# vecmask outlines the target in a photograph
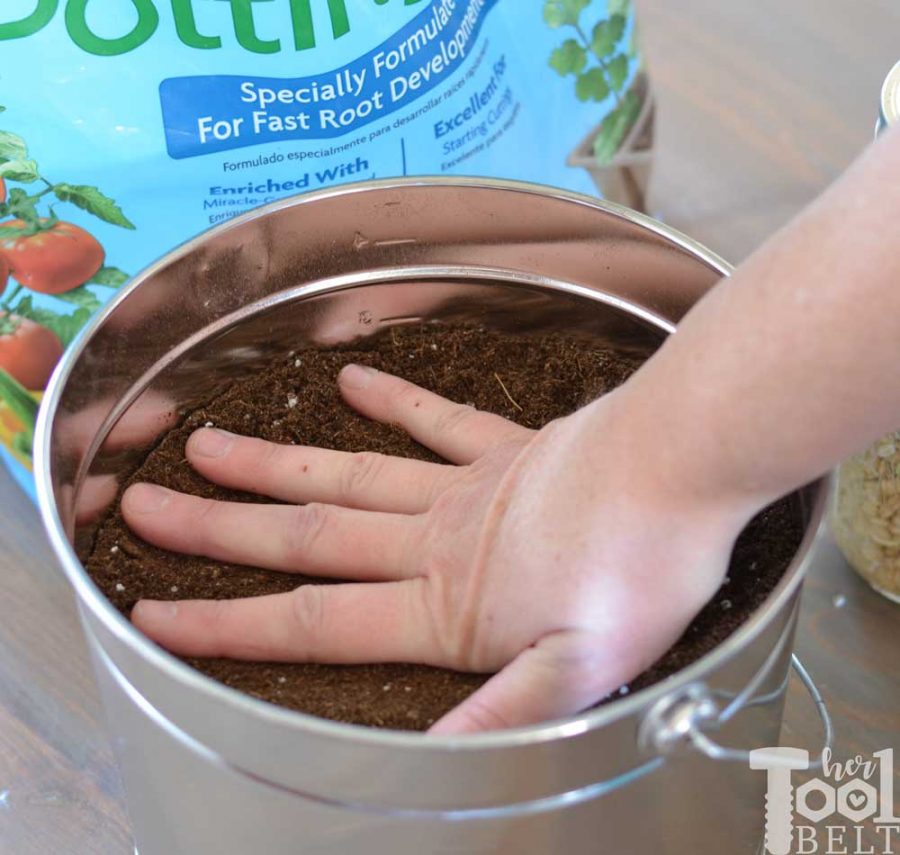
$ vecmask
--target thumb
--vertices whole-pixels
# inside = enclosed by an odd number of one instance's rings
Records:
[[[564,631],[547,636],[523,652],[461,704],[435,723],[428,732],[435,735],[453,735],[519,727],[574,714],[588,707],[618,687],[634,674],[630,669],[635,663],[620,660],[615,662],[605,655],[596,636],[580,631]]]

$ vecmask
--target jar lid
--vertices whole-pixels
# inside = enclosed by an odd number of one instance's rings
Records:
[[[900,62],[898,62],[888,74],[882,87],[881,104],[882,121],[889,126],[900,122]]]

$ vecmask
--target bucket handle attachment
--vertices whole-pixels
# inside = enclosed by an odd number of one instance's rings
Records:
[[[749,764],[751,751],[722,746],[709,736],[708,732],[721,726],[728,718],[721,713],[710,689],[702,684],[690,684],[684,691],[662,699],[649,712],[640,725],[638,739],[642,748],[659,756],[672,756],[686,749],[698,751],[711,760]],[[831,718],[821,694],[811,676],[796,654],[792,654],[791,665],[815,704],[824,731],[824,744],[816,759],[810,761],[809,770],[821,769],[826,756],[833,748],[834,733]],[[788,760],[775,754],[765,758],[770,766],[785,765],[792,767]],[[757,762],[762,758],[756,753]]]

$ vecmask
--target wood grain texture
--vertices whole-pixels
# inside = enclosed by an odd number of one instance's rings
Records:
[[[900,6],[891,0],[872,0],[866,3],[825,3],[815,0],[728,2],[717,0],[638,0],[649,70],[659,97],[657,165],[651,201],[652,211],[736,263],[818,194],[872,140],[881,83],[900,55]]]
[[[132,845],[121,784],[104,728],[102,714],[72,595],[47,543],[37,513],[6,472],[0,471],[0,501],[4,510],[0,516],[0,854],[5,855],[44,855],[68,853],[105,855],[131,853]]]
[[[870,0],[866,3],[825,3],[815,0],[722,3],[718,0],[644,0],[641,11],[645,43],[658,97],[658,157],[651,201],[653,211],[733,261],[739,261],[825,187],[869,141],[882,77],[899,56],[900,6],[893,0]],[[0,854],[45,855],[52,853],[127,855],[132,851],[122,790],[102,725],[102,716],[71,595],[50,554],[34,510],[5,473],[0,473],[0,742]],[[830,703],[837,734],[836,757],[866,754],[900,743],[900,671],[896,640],[900,610],[874,594],[851,573],[829,541],[823,539],[805,591],[797,647]],[[795,681],[790,688],[782,742],[813,748],[820,738],[814,708]],[[842,608],[835,607],[835,597],[846,598]]]

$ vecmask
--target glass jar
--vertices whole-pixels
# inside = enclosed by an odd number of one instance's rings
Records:
[[[831,528],[837,544],[852,567],[876,590],[896,602],[900,602],[900,432],[885,437],[862,453],[847,460],[838,468],[836,489],[831,512]]]

